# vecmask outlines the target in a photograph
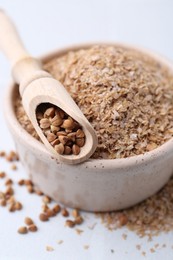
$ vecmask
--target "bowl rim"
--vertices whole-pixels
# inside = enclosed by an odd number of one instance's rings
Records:
[[[20,139],[34,151],[39,152],[42,158],[46,161],[50,162],[50,158],[55,160],[58,164],[62,164],[49,153],[42,143],[29,134],[22,126],[18,121],[15,114],[14,107],[14,96],[16,89],[16,84],[12,81],[9,85],[6,91],[4,101],[4,110],[5,118],[9,127],[14,131],[16,135],[20,135]],[[100,168],[122,168],[132,167],[136,164],[141,164],[145,162],[145,164],[151,160],[155,160],[160,158],[165,154],[173,153],[173,138],[151,151],[141,154],[125,158],[111,159],[90,159],[84,162],[77,165],[69,165],[72,167],[82,166],[92,168],[96,167],[95,164],[100,165]],[[61,56],[69,51],[74,51],[80,49],[85,49],[90,47],[94,45],[102,45],[119,46],[132,49],[141,52],[149,57],[153,58],[173,71],[173,63],[167,58],[150,50],[137,46],[123,43],[115,42],[100,42],[94,43],[89,43],[74,45],[62,48],[59,48],[39,57],[40,60],[44,62],[47,61],[56,56]]]

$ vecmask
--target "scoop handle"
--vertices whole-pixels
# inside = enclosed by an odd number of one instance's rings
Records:
[[[42,66],[40,62],[36,59],[31,57],[25,49],[21,40],[13,23],[3,10],[0,9],[0,49],[2,50],[9,60],[11,64],[12,68],[12,74],[14,79],[16,83],[20,84],[20,91],[21,97],[23,93],[25,88],[28,84],[30,82],[41,77],[52,77],[47,73],[41,70]]]
[[[5,54],[9,60],[12,66],[20,60],[24,58],[29,56],[23,45],[21,40],[14,25],[10,19],[1,8],[0,11],[0,47],[1,49]]]

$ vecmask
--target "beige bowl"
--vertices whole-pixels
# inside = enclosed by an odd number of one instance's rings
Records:
[[[71,207],[77,208],[89,211],[109,211],[121,209],[129,207],[143,200],[158,191],[169,179],[173,171],[173,138],[158,148],[154,150],[141,155],[123,159],[115,159],[111,160],[101,159],[91,159],[79,165],[67,165],[59,163],[56,159],[52,158],[51,154],[47,151],[43,144],[36,140],[23,129],[17,120],[14,111],[14,101],[18,88],[14,83],[9,86],[6,98],[5,115],[10,130],[13,136],[19,156],[24,168],[34,183],[39,188],[45,193],[57,201]],[[89,47],[90,45],[80,46],[56,51],[42,59],[44,61],[51,59],[52,57],[59,56],[70,50]],[[161,57],[143,49],[130,46],[149,55],[168,66],[173,70],[173,65],[168,61]],[[127,44],[122,46],[129,47]]]

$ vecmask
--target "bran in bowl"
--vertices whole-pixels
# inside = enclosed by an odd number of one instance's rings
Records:
[[[124,158],[141,154],[156,148],[172,138],[173,134],[173,78],[172,74],[167,67],[162,65],[157,61],[147,55],[130,48],[119,46],[98,45],[89,48],[75,51],[71,51],[61,57],[53,58],[44,65],[44,68],[63,84],[77,104],[94,128],[98,137],[98,146],[92,158],[99,159],[103,158],[108,159]],[[25,112],[22,105],[20,97],[16,100],[15,109],[17,118],[26,131],[39,141],[39,138]]]

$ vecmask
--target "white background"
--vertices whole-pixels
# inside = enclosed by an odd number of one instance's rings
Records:
[[[136,45],[140,45],[154,50],[173,60],[173,0],[108,0],[104,1],[100,0],[72,0],[74,1],[66,0],[31,0],[27,1],[19,0],[0,0],[0,8],[5,9],[15,22],[19,32],[27,48],[32,55],[37,56],[58,48],[80,43],[104,41],[114,41],[132,43]],[[93,214],[85,214],[86,218],[85,224],[81,227],[84,231],[80,236],[75,233],[75,231],[64,227],[64,219],[57,217],[46,223],[39,223],[38,218],[41,203],[40,199],[34,195],[30,196],[24,189],[17,189],[16,196],[24,203],[24,207],[23,211],[13,214],[8,213],[7,209],[0,208],[0,260],[13,259],[25,260],[30,259],[34,260],[37,259],[64,259],[71,260],[92,259],[90,260],[118,259],[122,260],[127,259],[173,259],[173,233],[163,234],[149,242],[145,239],[141,239],[129,232],[125,229],[111,232],[106,230],[95,217]],[[0,101],[1,105],[0,114],[0,150],[10,150],[13,146],[13,142],[6,127],[2,112],[3,107],[2,105],[4,92],[10,78],[10,69],[8,63],[0,52]],[[31,215],[38,225],[39,229],[37,233],[24,236],[17,234],[16,230],[23,222],[24,216]],[[26,177],[25,173],[20,164],[18,173],[10,172],[10,166],[0,158],[0,170],[6,170],[10,176],[17,180]],[[151,253],[150,250],[158,241],[160,246],[155,253]],[[46,252],[46,245],[53,246],[54,252]],[[96,222],[95,229],[91,231],[88,226]],[[140,252],[136,248],[136,244],[141,244],[142,248]],[[128,235],[127,240],[122,239],[123,232]],[[58,245],[57,240],[64,240],[63,244]],[[141,251],[146,251],[146,257],[142,256]],[[85,250],[83,245],[89,245],[89,249]],[[162,244],[166,244],[166,248],[162,248]],[[110,253],[112,248],[115,253]]]

